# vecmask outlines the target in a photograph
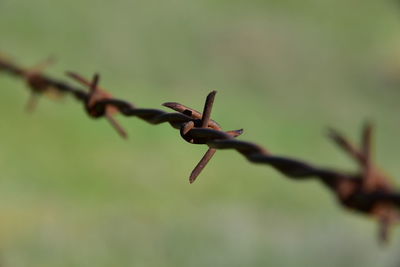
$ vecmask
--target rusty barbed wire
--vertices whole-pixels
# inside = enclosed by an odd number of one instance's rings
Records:
[[[67,72],[68,76],[88,88],[89,91],[73,86],[63,81],[55,79],[42,73],[43,68],[48,65],[48,61],[30,69],[25,69],[10,61],[0,57],[0,71],[24,79],[36,101],[37,96],[50,92],[55,92],[59,94],[70,94],[77,100],[83,103],[86,111],[89,116],[96,119],[106,117],[121,136],[126,137],[126,132],[116,121],[113,116],[118,113],[128,117],[133,116],[152,124],[168,123],[174,128],[180,130],[181,137],[186,141],[192,144],[201,144],[209,146],[207,152],[190,175],[189,180],[192,184],[218,149],[234,149],[253,163],[270,165],[278,171],[288,177],[296,180],[311,179],[317,179],[333,193],[340,205],[351,210],[368,215],[378,220],[379,224],[379,236],[381,241],[387,241],[389,228],[400,220],[400,193],[385,175],[373,164],[371,150],[373,128],[370,123],[366,123],[362,132],[361,145],[359,149],[338,132],[334,130],[329,131],[330,138],[359,164],[360,169],[359,173],[348,173],[315,166],[309,163],[287,157],[277,156],[255,143],[236,139],[244,130],[223,131],[220,125],[210,118],[216,91],[211,92],[207,97],[203,113],[197,111],[181,104],[174,102],[168,102],[163,105],[177,112],[170,113],[157,109],[136,108],[132,103],[113,97],[98,85],[100,76],[96,73],[91,81],[74,72]],[[35,105],[29,104],[29,111]]]

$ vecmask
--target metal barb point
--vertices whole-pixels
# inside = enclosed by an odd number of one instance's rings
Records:
[[[196,179],[214,155],[216,151],[217,150],[213,148],[209,148],[198,164],[196,166],[193,171],[192,171],[190,176],[189,179],[190,184],[192,184]]]
[[[92,93],[98,90],[98,87],[97,87],[99,83],[100,77],[101,76],[97,73],[95,73],[92,79],[92,81],[90,85],[90,90]]]
[[[202,116],[202,123],[201,127],[203,128],[205,128],[207,127],[211,117],[211,114],[214,101],[217,91],[213,91],[209,93],[206,99]]]
[[[117,132],[122,138],[127,139],[128,137],[128,135],[124,128],[116,121],[114,117],[106,113],[106,117],[109,122]]]
[[[189,182],[192,184],[194,182],[201,172],[203,170],[214,155],[216,151],[217,150],[213,148],[209,148],[198,164],[196,166],[192,172],[189,178]],[[214,101],[217,91],[213,91],[208,94],[208,95],[205,102],[204,109],[201,120],[201,128],[207,128],[211,117],[211,114]]]

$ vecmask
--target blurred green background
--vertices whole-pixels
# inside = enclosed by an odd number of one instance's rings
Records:
[[[168,124],[153,126],[134,118],[119,118],[130,134],[129,141],[121,140],[105,120],[90,120],[76,101],[68,97],[60,101],[42,98],[35,113],[27,114],[23,110],[28,94],[22,82],[0,73],[0,266],[341,266],[399,266],[400,230],[393,231],[391,245],[382,248],[376,240],[376,225],[371,219],[345,211],[337,205],[331,194],[315,181],[292,182],[269,167],[250,164],[238,154],[231,151],[219,151],[195,184],[189,186],[188,175],[207,148],[189,145]],[[377,125],[375,154],[380,166],[398,180],[399,167],[400,32],[400,3],[392,0],[376,1],[265,0],[251,1],[240,0],[168,1],[155,0],[113,1],[42,0],[28,1],[0,0],[0,50],[25,66],[32,66],[51,55],[58,59],[57,64],[48,70],[51,75],[65,79],[64,70],[74,70],[88,76],[97,71],[102,74],[102,84],[116,96],[129,100],[141,107],[162,108],[160,104],[167,101],[177,101],[201,110],[206,94],[213,89],[219,89],[212,116],[226,129],[245,128],[242,139],[256,142],[276,153],[304,159],[320,165],[355,171],[357,166],[329,142],[325,135],[326,126],[339,128],[357,141],[363,120],[372,119]]]

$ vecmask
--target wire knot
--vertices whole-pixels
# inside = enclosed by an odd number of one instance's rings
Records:
[[[205,103],[203,113],[202,113],[178,103],[174,102],[168,102],[163,104],[163,105],[176,111],[192,118],[192,120],[182,124],[180,128],[180,136],[186,141],[192,144],[207,144],[210,140],[217,139],[222,134],[223,139],[237,137],[243,133],[242,129],[233,131],[223,132],[221,127],[218,123],[211,119],[211,113],[215,97],[217,91],[213,91],[208,94]],[[190,175],[189,182],[193,183],[215,153],[216,149],[210,147]]]
[[[123,138],[127,138],[127,133],[119,123],[115,120],[113,116],[119,113],[119,110],[113,105],[107,103],[108,100],[112,100],[113,96],[105,90],[99,87],[98,85],[100,78],[100,74],[95,74],[92,79],[92,81],[90,81],[78,74],[73,72],[67,72],[66,74],[73,79],[85,86],[89,86],[89,92],[84,102],[86,111],[89,116],[96,119],[102,117],[106,117],[110,123]]]

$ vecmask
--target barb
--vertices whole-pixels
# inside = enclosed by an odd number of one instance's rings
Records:
[[[72,72],[65,73],[71,78],[84,85],[89,87],[89,91],[88,98],[86,103],[86,109],[89,115],[95,118],[97,117],[96,112],[93,108],[97,102],[108,99],[112,99],[112,95],[103,89],[98,86],[100,78],[100,74],[95,74],[91,82],[87,80],[83,77],[76,73]],[[112,106],[107,106],[105,109],[105,113],[104,115],[110,123],[112,125],[122,138],[127,138],[127,134],[123,127],[117,122],[113,116],[119,112]]]
[[[192,172],[189,178],[189,183],[193,183],[201,172],[205,167],[214,155],[216,153],[216,149],[214,148],[209,148],[198,164],[196,166]],[[211,114],[212,108],[214,102],[215,96],[217,92],[213,91],[207,96],[206,100],[203,113],[201,119],[201,128],[207,128],[209,124],[211,118]],[[186,124],[184,127],[183,125],[184,129],[183,133],[188,134],[190,130],[194,128],[194,124],[190,124],[191,126],[189,129]]]
[[[203,144],[208,146],[208,151],[192,173],[190,177],[190,182],[194,181],[198,175],[218,149],[234,149],[253,163],[265,164],[271,166],[286,176],[295,180],[314,179],[321,181],[324,186],[331,191],[341,205],[351,210],[371,216],[379,222],[379,236],[381,241],[387,241],[389,227],[400,220],[400,194],[388,178],[373,164],[371,154],[372,132],[373,128],[371,124],[366,124],[363,131],[360,149],[354,145],[342,135],[331,129],[329,135],[334,142],[354,159],[360,165],[360,171],[356,173],[349,173],[318,167],[300,160],[274,155],[262,147],[254,143],[234,139],[243,132],[243,130],[223,131],[220,125],[211,119],[212,106],[216,92],[211,92],[207,98],[203,114],[195,110],[175,102],[168,102],[163,105],[176,111],[171,113],[156,109],[137,108],[132,104],[126,101],[114,98],[108,93],[98,87],[99,76],[95,76],[92,82],[75,73],[68,73],[68,75],[90,89],[89,92],[48,76],[40,72],[31,72],[9,61],[0,58],[0,71],[24,79],[31,91],[39,95],[45,93],[49,90],[55,90],[60,93],[71,95],[84,104],[84,108],[90,117],[95,118],[105,117],[110,119],[110,115],[119,113],[125,116],[134,116],[152,124],[159,124],[168,122],[173,128],[180,130],[180,134],[183,139],[192,144]],[[125,137],[125,131],[115,121],[110,121],[121,135]]]

